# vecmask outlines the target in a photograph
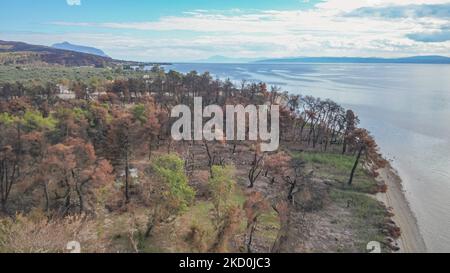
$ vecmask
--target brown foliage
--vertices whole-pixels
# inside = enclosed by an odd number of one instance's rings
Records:
[[[185,239],[187,243],[191,246],[192,251],[196,252],[201,253],[207,250],[206,235],[206,231],[201,228],[200,226],[196,225],[192,225]]]
[[[95,206],[95,190],[107,186],[111,186],[113,181],[112,168],[108,161],[97,159],[93,146],[83,140],[70,138],[63,143],[57,144],[49,147],[48,152],[41,165],[43,177],[42,180],[48,181],[45,185],[45,193],[47,200],[47,209],[55,205],[63,215],[77,208],[80,212],[89,211],[93,211]],[[54,192],[53,196],[49,196],[51,192]]]
[[[280,220],[280,224],[281,226],[274,244],[272,248],[272,253],[279,253],[283,251],[283,247],[287,240],[288,233],[290,224],[290,211],[289,204],[285,201],[281,201],[273,207],[274,209],[278,214]]]
[[[253,192],[249,194],[248,193],[246,202],[244,204],[244,209],[247,220],[246,237],[245,242],[247,250],[250,254],[253,250],[251,249],[254,233],[256,230],[258,219],[261,215],[263,213],[269,209],[269,205],[267,201],[260,192]]]
[[[287,170],[290,168],[290,164],[291,158],[287,153],[282,151],[275,154],[270,155],[265,158],[264,163],[264,168],[266,171],[266,176],[270,179],[272,184],[274,183],[286,174]]]
[[[219,227],[215,241],[211,249],[212,252],[223,253],[229,252],[229,244],[231,243],[232,237],[239,226],[240,222],[241,210],[237,207],[230,207],[225,214],[223,222],[221,226]]]
[[[0,220],[0,252],[27,253],[59,253],[70,252],[67,249],[67,244],[72,241],[76,241],[80,243],[81,247],[81,252],[88,253],[98,253],[107,252],[109,242],[98,233],[96,229],[97,225],[96,221],[83,215],[68,216],[64,218],[50,220],[45,217],[40,216],[34,219],[32,217],[18,214],[13,221],[9,218]]]

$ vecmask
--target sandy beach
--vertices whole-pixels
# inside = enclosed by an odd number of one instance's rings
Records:
[[[418,226],[417,221],[411,209],[403,191],[402,183],[401,179],[392,167],[388,166],[385,168],[378,170],[379,174],[378,180],[383,181],[387,184],[388,188],[387,193],[380,193],[376,195],[377,199],[385,204],[391,210],[394,215],[392,220],[401,228],[401,236],[397,241],[400,253],[422,253],[426,252],[426,247]]]

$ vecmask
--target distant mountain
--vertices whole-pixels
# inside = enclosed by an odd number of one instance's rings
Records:
[[[109,64],[118,63],[124,63],[121,61],[114,60],[108,57],[104,57],[90,54],[66,50],[58,49],[50,47],[38,45],[33,45],[21,42],[5,41],[0,41],[0,64],[26,64],[43,62],[43,63],[64,65],[65,66],[92,66],[101,67]]]
[[[57,49],[68,50],[77,52],[90,54],[109,58],[109,56],[105,54],[102,50],[92,47],[85,46],[72,44],[68,42],[62,42],[64,43],[59,43],[52,45],[52,47]]]
[[[414,57],[396,58],[375,58],[353,57],[308,57],[288,58],[270,59],[255,61],[258,63],[393,63],[416,64],[450,64],[450,58],[442,56],[412,56]]]
[[[201,63],[244,63],[255,62],[261,60],[261,58],[234,58],[217,55],[207,58],[209,59],[199,60],[198,60],[194,62]]]

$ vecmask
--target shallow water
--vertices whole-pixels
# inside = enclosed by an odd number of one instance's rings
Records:
[[[208,71],[216,77],[229,78],[234,81],[245,79],[251,81],[263,81],[271,85],[278,85],[287,91],[324,98],[329,98],[357,112],[361,120],[361,126],[370,130],[375,137],[385,157],[393,160],[393,164],[404,181],[403,185],[410,205],[417,218],[420,229],[429,251],[438,252],[450,252],[450,65],[394,64],[176,64],[166,68],[184,72],[195,70],[199,72]]]

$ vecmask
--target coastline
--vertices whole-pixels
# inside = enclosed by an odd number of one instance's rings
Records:
[[[378,170],[379,176],[377,180],[384,182],[387,186],[387,193],[377,193],[376,198],[381,202],[393,213],[392,220],[400,227],[401,233],[400,239],[395,240],[399,248],[399,253],[425,253],[427,250],[424,240],[420,232],[416,218],[410,207],[403,190],[402,180],[390,164],[389,163],[386,167]]]

